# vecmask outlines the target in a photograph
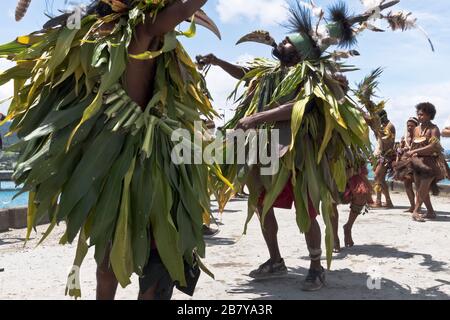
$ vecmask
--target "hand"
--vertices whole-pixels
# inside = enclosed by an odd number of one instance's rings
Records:
[[[216,56],[213,54],[207,54],[209,55],[201,56],[197,56],[197,63],[201,66],[213,65],[217,65],[218,60]]]
[[[253,117],[249,116],[251,117],[246,117],[241,119],[238,123],[235,129],[237,129],[235,130],[241,129],[245,131],[255,128],[257,125],[257,124]]]

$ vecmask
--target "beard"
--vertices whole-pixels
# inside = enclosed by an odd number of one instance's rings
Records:
[[[282,53],[279,49],[278,47],[274,47],[272,51],[272,55],[276,58],[281,61],[282,59]]]
[[[298,63],[298,55],[294,53],[292,54],[286,54],[283,48],[277,47],[276,47],[272,49],[272,56],[279,60],[282,65],[289,66],[294,65]]]

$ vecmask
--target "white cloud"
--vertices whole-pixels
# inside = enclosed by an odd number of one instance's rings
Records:
[[[245,64],[254,60],[255,58],[256,57],[250,54],[246,53],[247,54],[240,55],[237,59],[237,64],[241,65],[245,65]]]
[[[238,81],[232,77],[227,73],[220,68],[213,66],[209,71],[207,77],[206,77],[208,89],[212,95],[214,108],[218,111],[218,113],[225,116],[225,120],[229,120],[233,115],[233,101],[226,100],[234,89]],[[224,125],[224,120],[217,122],[218,127]]]
[[[233,100],[228,98],[235,88],[238,82],[238,80],[232,77],[219,67],[212,66],[206,78],[208,89],[212,95],[214,108],[218,111],[219,114],[224,115],[226,121],[230,120],[234,114],[234,109],[236,106]],[[246,53],[237,57],[235,63],[242,65],[254,59],[254,56]],[[224,119],[217,123],[219,127],[224,124]],[[239,91],[237,97],[243,92]]]
[[[0,102],[3,101],[4,101],[1,105],[0,103],[0,113],[7,114],[9,106],[11,101],[9,100],[5,101],[3,100],[5,100],[11,97],[13,94],[14,87],[13,86],[13,82],[10,82],[4,85],[5,86],[0,87]]]
[[[287,15],[287,9],[288,5],[285,0],[219,0],[216,8],[222,22],[227,23],[234,22],[239,19],[246,19],[252,22],[256,22],[257,24],[264,25],[264,27],[277,25],[285,19]]]
[[[6,84],[2,86],[0,86],[0,101],[2,101],[12,96],[13,94],[14,89],[13,82],[11,81]],[[0,61],[0,73],[13,66],[15,65],[9,61],[2,59]],[[0,105],[0,112],[6,114],[7,110],[8,110],[9,102],[6,102]]]

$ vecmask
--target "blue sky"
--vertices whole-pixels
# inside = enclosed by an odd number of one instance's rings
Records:
[[[361,69],[348,75],[351,83],[355,83],[379,65],[385,69],[381,81],[379,96],[388,100],[387,111],[397,128],[399,138],[404,131],[404,121],[415,113],[414,107],[418,102],[429,101],[435,104],[438,110],[437,123],[441,128],[450,116],[450,66],[449,62],[450,52],[450,8],[448,0],[402,0],[395,10],[411,11],[418,18],[419,24],[430,34],[437,51],[432,53],[425,38],[418,31],[375,33],[368,31],[360,36],[357,48],[361,56],[350,59],[350,63]],[[221,58],[234,62],[243,62],[255,57],[270,57],[270,48],[256,44],[243,44],[235,47],[235,42],[244,34],[257,29],[266,29],[277,39],[282,39],[287,31],[282,26],[286,18],[286,8],[290,0],[209,0],[204,9],[216,22],[222,33],[222,42],[204,28],[199,28],[195,38],[182,40],[192,57],[198,54],[214,53]],[[53,2],[53,12],[64,7],[64,0],[33,0],[29,14],[19,24],[14,21],[15,0],[2,0],[0,42],[4,43],[13,39],[20,34],[25,34],[38,29],[47,20],[43,13]],[[229,118],[232,114],[232,103],[225,101],[236,82],[218,68],[212,68],[207,79],[216,107]],[[362,12],[363,7],[359,0],[346,1],[353,12]],[[0,101],[10,95],[12,86],[8,85],[0,88]],[[327,7],[335,1],[329,0],[315,0],[319,6]],[[0,60],[0,71],[9,65],[5,62]],[[450,139],[444,142],[446,149],[450,149]],[[2,112],[7,111],[7,104],[0,106]]]

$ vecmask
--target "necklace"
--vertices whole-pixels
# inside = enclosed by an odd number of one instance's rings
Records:
[[[425,123],[421,125],[420,129],[421,133],[420,135],[421,137],[425,137],[426,134],[431,125],[431,123]]]

